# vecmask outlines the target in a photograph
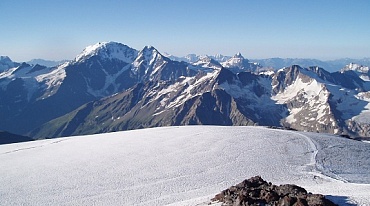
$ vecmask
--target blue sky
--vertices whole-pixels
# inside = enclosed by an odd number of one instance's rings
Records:
[[[72,59],[87,46],[102,41],[115,41],[123,43],[139,50],[146,45],[152,45],[160,51],[180,56],[190,53],[203,54],[220,54],[231,55],[240,52],[247,58],[261,58],[278,57],[332,59],[347,57],[354,58],[370,57],[370,0],[364,0],[309,0],[269,0],[138,0],[80,0],[0,0],[0,55],[6,55],[17,61],[27,61],[34,58],[40,58],[53,60]]]

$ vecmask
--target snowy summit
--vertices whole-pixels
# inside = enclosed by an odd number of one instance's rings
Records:
[[[93,45],[91,45],[85,48],[75,59],[76,62],[89,58],[93,56],[100,56],[104,58],[115,59],[113,58],[117,59],[130,63],[134,60],[137,54],[137,52],[131,48],[123,44],[115,42],[100,42]]]

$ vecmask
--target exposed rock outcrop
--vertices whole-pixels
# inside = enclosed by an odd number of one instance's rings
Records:
[[[288,184],[278,186],[267,182],[259,176],[255,176],[242,182],[223,191],[215,196],[212,201],[222,202],[222,205],[227,206],[255,206],[259,205],[282,206],[335,206],[336,204],[326,199],[322,194],[316,194],[308,193],[305,189],[300,187],[296,185]]]

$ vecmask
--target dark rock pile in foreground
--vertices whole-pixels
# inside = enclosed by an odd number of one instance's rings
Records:
[[[336,204],[326,199],[323,195],[319,194],[314,194],[308,193],[305,189],[298,186],[289,184],[277,186],[267,182],[260,177],[256,176],[246,180],[221,192],[221,193],[216,195],[212,200],[222,202],[224,206],[255,206],[259,205],[280,206],[335,206]]]

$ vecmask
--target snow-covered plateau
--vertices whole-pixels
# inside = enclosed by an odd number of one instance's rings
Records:
[[[181,127],[165,127],[83,136],[59,138],[4,145],[0,145],[0,205],[194,205],[206,205],[215,194],[250,177],[258,175],[275,184],[293,183],[306,188],[309,192],[320,193],[340,205],[370,205],[370,144],[362,142],[331,135],[270,129],[262,127],[185,126]]]

